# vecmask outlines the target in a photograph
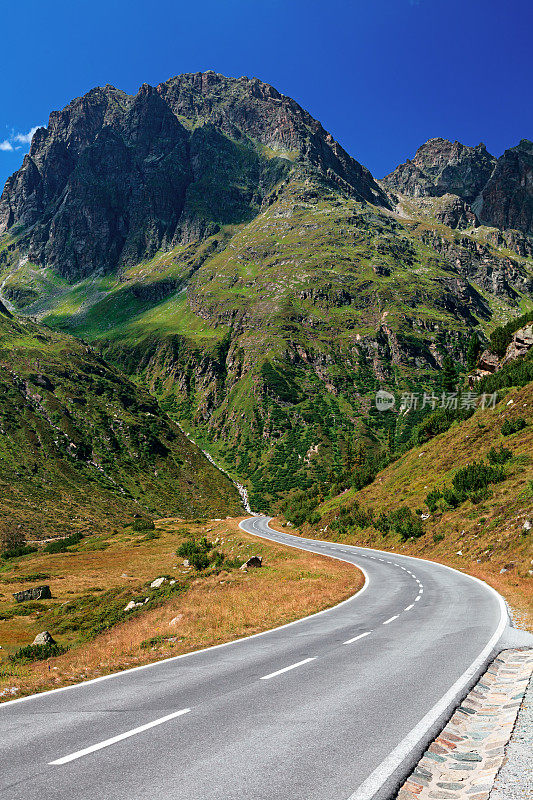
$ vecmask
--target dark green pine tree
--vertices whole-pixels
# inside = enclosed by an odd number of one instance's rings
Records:
[[[441,386],[444,391],[452,392],[456,389],[458,381],[458,376],[454,362],[450,355],[446,355],[444,358],[440,378]]]
[[[480,343],[478,338],[477,333],[473,332],[470,338],[467,349],[467,366],[469,370],[473,370],[476,366],[479,353],[480,349]]]

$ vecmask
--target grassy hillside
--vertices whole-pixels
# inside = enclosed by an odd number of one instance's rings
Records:
[[[237,492],[227,478],[214,468],[160,409],[152,396],[135,385],[88,346],[72,337],[50,331],[27,320],[16,320],[0,312],[0,531],[20,526],[28,541],[81,531],[88,533],[126,524],[135,516],[148,516],[174,513],[189,516],[236,513],[240,506]]]
[[[27,290],[34,283],[37,299],[23,307],[26,313],[39,314],[49,326],[89,339],[111,361],[153,391],[169,414],[191,432],[230,472],[248,483],[254,507],[269,510],[287,490],[344,483],[352,468],[355,450],[363,443],[372,462],[388,449],[390,433],[384,417],[371,412],[377,387],[418,391],[438,386],[445,358],[452,359],[458,371],[465,373],[473,330],[483,342],[497,322],[504,322],[532,304],[527,284],[532,271],[531,261],[505,252],[469,232],[457,231],[427,219],[401,219],[372,206],[362,204],[316,179],[304,181],[294,176],[278,192],[270,204],[248,223],[223,226],[216,235],[162,252],[150,260],[121,270],[120,275],[93,276],[73,285],[60,285],[47,269],[38,271],[27,262],[8,278],[9,287],[19,276]],[[496,272],[501,283],[492,285]]]
[[[6,185],[0,204],[0,298],[14,310],[93,343],[106,358],[149,389],[164,405],[165,409],[233,474],[248,484],[254,507],[266,510],[278,505],[287,490],[346,485],[358,446],[366,447],[368,466],[375,467],[390,449],[392,433],[383,416],[371,413],[376,388],[416,391],[458,382],[495,327],[533,308],[533,249],[525,234],[482,226],[460,196],[409,198],[384,189],[298,104],[257,79],[231,79],[209,72],[177,76],[155,88],[144,84],[134,98],[108,85],[93,90],[51,116],[48,128],[38,130],[31,155]],[[428,157],[471,176],[458,184],[472,187],[471,166],[491,158],[458,145],[462,167],[457,168],[454,145],[441,139],[429,143]],[[58,172],[58,153],[67,153]]]

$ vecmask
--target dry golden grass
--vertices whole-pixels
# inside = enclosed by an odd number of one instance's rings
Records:
[[[362,573],[347,564],[267,542],[247,534],[237,527],[239,520],[232,519],[200,525],[191,525],[180,520],[166,519],[156,523],[161,538],[138,544],[139,537],[114,537],[106,550],[56,556],[37,555],[25,563],[24,572],[45,571],[54,576],[49,581],[56,600],[73,599],[93,587],[131,586],[133,596],[143,583],[165,574],[183,575],[183,565],[175,555],[177,532],[185,526],[210,537],[224,539],[222,547],[227,554],[245,559],[255,552],[263,556],[264,567],[246,572],[236,570],[191,578],[187,591],[158,607],[146,610],[89,641],[75,646],[64,655],[25,666],[12,665],[4,658],[0,689],[19,687],[16,695],[4,694],[3,700],[64,685],[228,641],[268,629],[336,604],[354,593],[363,583]],[[1,643],[11,640],[17,647],[29,643],[40,628],[38,615],[0,621]],[[146,643],[155,637],[162,637],[152,645]]]

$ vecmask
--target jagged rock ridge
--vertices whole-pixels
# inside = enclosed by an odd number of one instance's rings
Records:
[[[455,227],[462,227],[461,223],[481,224],[506,230],[516,230],[533,237],[533,142],[523,139],[517,146],[506,150],[498,160],[488,153],[483,142],[473,148],[441,138],[433,138],[420,147],[412,160],[408,160],[383,179],[382,183],[391,191],[414,198],[457,196],[466,204],[465,213],[457,213],[458,209],[451,209],[455,201],[448,200],[446,209],[437,209],[438,220]],[[509,244],[521,254],[529,254],[529,245],[515,236],[515,242]]]
[[[473,209],[483,223],[503,229],[518,229],[533,237],[533,142],[523,139],[517,146],[506,150],[496,163],[493,173],[473,204]]]
[[[448,193],[457,195],[469,202],[474,200],[490,178],[497,160],[487,152],[485,145],[481,143],[475,147],[468,147],[456,141],[452,142],[442,138],[432,138],[418,148],[413,159],[399,166],[382,180],[392,190],[415,197],[444,195]]]
[[[95,89],[50,116],[48,127],[38,129],[20,170],[8,179],[0,201],[0,234],[20,225],[24,231],[24,245],[31,262],[52,267],[67,279],[76,279],[92,273],[138,262],[160,250],[215,234],[220,225],[245,222],[253,219],[274,189],[293,171],[319,176],[359,199],[387,205],[386,196],[367,170],[347,154],[328,132],[295,102],[257,79],[232,79],[210,72],[178,76],[154,88],[145,83],[134,97],[110,86]]]

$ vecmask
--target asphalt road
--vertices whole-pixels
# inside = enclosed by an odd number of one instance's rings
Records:
[[[12,800],[343,800],[387,799],[406,775],[459,696],[465,693],[496,648],[506,623],[505,606],[497,594],[475,579],[431,562],[340,544],[302,539],[270,530],[267,517],[255,517],[241,524],[245,531],[357,564],[366,572],[366,585],[355,597],[329,610],[264,634],[71,687],[0,705],[0,797]]]

